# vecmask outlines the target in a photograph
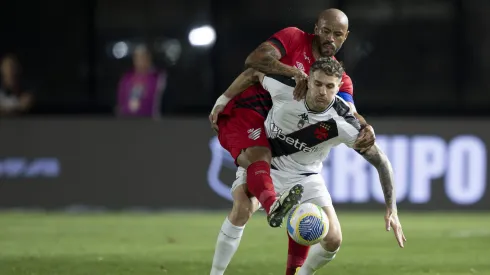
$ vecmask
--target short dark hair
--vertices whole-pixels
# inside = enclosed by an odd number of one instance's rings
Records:
[[[336,60],[332,57],[322,57],[315,61],[312,65],[310,69],[310,74],[314,72],[315,71],[320,70],[329,76],[335,76],[341,79],[344,72],[344,69],[341,63]]]

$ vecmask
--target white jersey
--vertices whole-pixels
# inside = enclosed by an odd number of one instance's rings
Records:
[[[295,81],[290,78],[275,75],[264,77],[262,85],[272,96],[273,106],[269,112],[265,123],[265,127],[271,148],[273,158],[272,159],[271,167],[278,170],[298,174],[321,173],[323,160],[327,157],[332,147],[343,143],[350,147],[355,143],[360,129],[359,121],[353,116],[347,103],[337,95],[324,112],[315,112],[309,109],[305,100],[297,101],[293,99],[293,93]]]

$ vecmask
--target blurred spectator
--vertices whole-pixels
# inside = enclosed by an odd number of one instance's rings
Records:
[[[151,54],[147,48],[141,45],[136,48],[133,54],[133,64],[134,68],[125,74],[120,80],[118,89],[117,110],[117,115],[125,117],[148,117],[159,118],[161,112],[160,108],[162,96],[166,86],[166,80],[167,76],[165,70],[160,70],[154,67]]]
[[[0,62],[0,72],[1,76],[0,81],[0,115],[13,115],[27,112],[32,106],[33,100],[32,89],[27,87],[25,81],[21,76],[21,67],[19,62],[15,55],[11,54],[7,54]]]

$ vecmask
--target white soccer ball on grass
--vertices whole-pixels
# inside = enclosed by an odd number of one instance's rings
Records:
[[[329,228],[329,222],[326,214],[322,208],[312,203],[302,203],[292,208],[287,220],[287,230],[290,237],[299,244],[307,246],[313,245],[319,242],[327,235]]]

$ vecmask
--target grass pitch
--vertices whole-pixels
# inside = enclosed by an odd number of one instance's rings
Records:
[[[226,214],[222,213],[109,214],[28,214],[2,212],[0,216],[0,275],[124,275],[128,274],[147,275],[209,275],[217,233]],[[441,275],[490,274],[490,213],[457,214],[451,213],[401,213],[401,220],[408,240],[404,249],[399,249],[391,232],[384,231],[383,213],[355,213],[338,211],[344,235],[343,245],[335,260],[316,274],[369,275]],[[284,274],[287,249],[286,230],[268,228],[264,215],[257,214],[247,226],[239,249],[226,274],[268,275]]]

